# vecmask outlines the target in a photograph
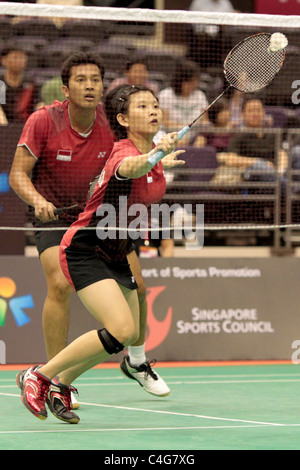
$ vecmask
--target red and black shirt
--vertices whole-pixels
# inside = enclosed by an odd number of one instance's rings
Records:
[[[115,143],[111,156],[110,156],[101,174],[92,196],[85,209],[79,216],[78,220],[74,222],[65,235],[62,244],[62,250],[69,246],[89,249],[93,248],[109,261],[123,261],[130,249],[133,240],[129,231],[119,229],[126,228],[141,205],[147,208],[152,204],[159,202],[165,194],[166,186],[162,163],[156,164],[148,174],[136,179],[128,179],[120,177],[118,173],[118,168],[126,157],[141,155],[141,153],[130,139],[125,139]],[[107,236],[102,239],[104,226],[117,229],[107,231]]]
[[[114,139],[101,104],[97,105],[95,123],[89,135],[85,138],[71,127],[68,112],[68,99],[62,103],[56,100],[52,105],[46,106],[35,112],[30,116],[25,125],[17,146],[26,146],[33,157],[37,160],[32,173],[32,182],[39,193],[58,208],[82,203],[81,209],[66,217],[71,217],[70,223],[74,221],[83,208],[86,201],[89,184],[94,178],[100,174],[113,148]]]

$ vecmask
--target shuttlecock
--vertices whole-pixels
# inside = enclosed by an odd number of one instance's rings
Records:
[[[288,41],[285,35],[281,33],[277,32],[278,33],[273,33],[270,38],[270,44],[268,50],[270,53],[274,53],[285,48],[288,44]]]

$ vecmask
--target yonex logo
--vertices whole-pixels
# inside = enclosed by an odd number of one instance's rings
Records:
[[[14,297],[17,287],[15,283],[11,278],[5,277],[0,277],[0,327],[4,327],[8,311],[11,312],[18,327],[20,327],[30,322],[30,319],[24,311],[25,308],[33,308],[34,306],[33,298],[30,294],[18,297]]]
[[[96,157],[99,158],[104,158],[106,154],[106,151],[102,152],[99,152],[98,156]]]

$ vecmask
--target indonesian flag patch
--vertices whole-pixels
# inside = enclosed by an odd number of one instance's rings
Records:
[[[72,151],[70,150],[58,150],[56,159],[58,160],[65,161],[71,161],[72,157]]]

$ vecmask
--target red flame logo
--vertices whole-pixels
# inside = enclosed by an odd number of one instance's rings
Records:
[[[154,314],[153,309],[153,305],[156,299],[166,288],[166,286],[150,287],[147,290],[147,302],[148,308],[147,319],[148,333],[146,341],[146,351],[151,350],[158,346],[164,341],[168,334],[171,326],[172,316],[172,307],[169,307],[165,317],[162,321],[157,320]]]

